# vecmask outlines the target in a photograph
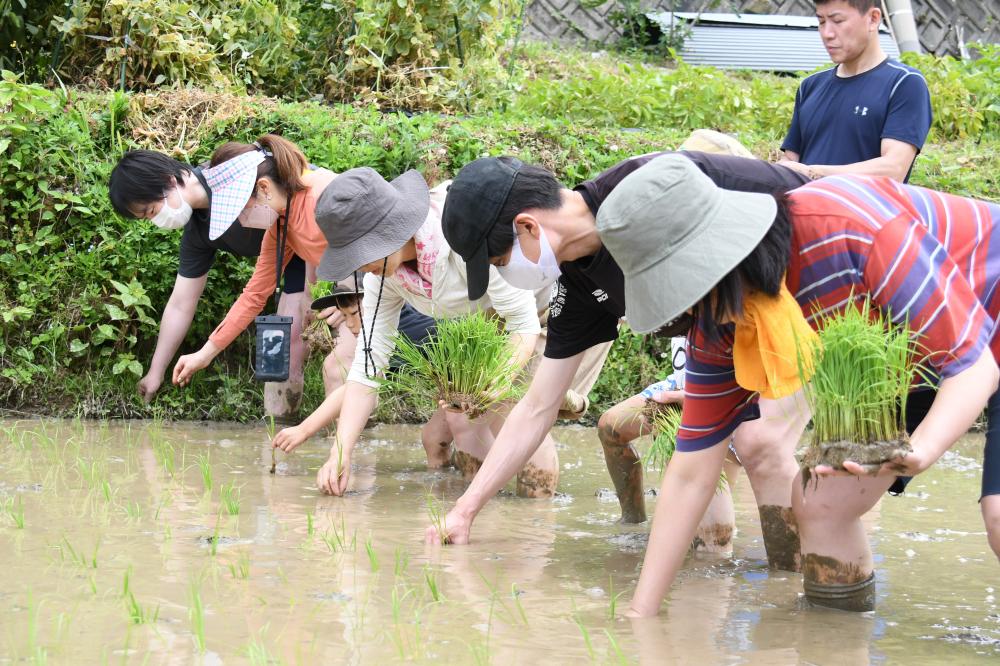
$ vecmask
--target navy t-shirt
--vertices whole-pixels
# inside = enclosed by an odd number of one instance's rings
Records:
[[[913,145],[919,152],[925,142],[932,120],[930,97],[926,82],[920,71],[888,58],[875,68],[851,77],[837,77],[835,67],[812,75],[803,80],[798,89],[791,125],[781,148],[799,154],[799,161],[805,164],[844,165],[880,157],[882,139],[893,139]]]

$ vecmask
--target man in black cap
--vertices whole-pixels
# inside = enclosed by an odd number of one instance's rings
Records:
[[[467,543],[474,518],[483,507],[518,471],[551,428],[564,395],[587,348],[616,339],[618,322],[625,312],[624,279],[621,269],[602,243],[596,228],[596,215],[605,198],[628,175],[663,152],[630,158],[571,190],[562,186],[551,172],[510,157],[483,158],[464,166],[450,187],[443,214],[443,231],[452,249],[466,260],[470,300],[482,297],[491,264],[496,266],[503,278],[517,287],[535,290],[554,283],[544,356],[525,396],[511,412],[475,479],[445,518],[446,535],[439,535],[434,527],[427,528],[427,540]],[[723,189],[771,193],[790,190],[807,182],[808,178],[790,169],[754,159],[687,151],[681,152]],[[765,454],[754,459],[767,461],[757,469],[747,469],[760,505],[790,508],[790,480],[795,473],[794,459]],[[771,547],[771,543],[787,543],[794,526],[781,527],[782,534],[764,535],[773,566],[794,570],[798,558]],[[615,459],[607,452],[609,471],[635,465],[639,458],[627,444]],[[690,323],[684,317],[663,327],[657,334],[671,336],[685,333]],[[780,400],[762,409],[787,409]],[[681,392],[661,398],[666,401],[680,401]],[[796,419],[785,419],[780,422],[793,429]]]

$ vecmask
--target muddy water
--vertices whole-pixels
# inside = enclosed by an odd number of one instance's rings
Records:
[[[47,659],[54,663],[388,663],[396,661],[511,664],[533,662],[836,664],[885,663],[996,663],[1000,655],[1000,567],[988,550],[976,503],[981,437],[965,440],[937,468],[915,480],[904,498],[886,498],[869,520],[878,564],[878,611],[857,615],[804,608],[800,602],[801,576],[768,572],[751,494],[744,477],[738,490],[736,558],[691,557],[660,618],[638,622],[608,619],[614,598],[623,606],[637,577],[646,528],[618,526],[616,500],[594,494],[610,486],[594,429],[560,428],[563,495],[551,501],[501,497],[480,514],[470,547],[425,548],[420,540],[434,502],[452,503],[464,487],[456,472],[427,472],[413,427],[379,427],[359,449],[349,498],[321,498],[313,488],[313,473],[326,456],[322,441],[311,442],[290,457],[279,456],[278,474],[269,476],[270,454],[263,430],[225,425],[108,425],[68,422],[0,421],[0,532],[0,663]],[[238,515],[229,515],[220,496],[229,487],[239,488]],[[201,466],[210,468],[213,488],[206,492]]]

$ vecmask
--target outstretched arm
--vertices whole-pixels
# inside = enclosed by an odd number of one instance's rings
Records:
[[[207,273],[197,278],[188,278],[177,274],[174,287],[163,312],[155,350],[147,373],[138,383],[137,387],[141,397],[148,404],[159,389],[169,364],[190,328],[198,303],[207,282]]]
[[[636,618],[656,615],[661,603],[684,560],[699,523],[716,491],[727,448],[724,444],[719,443],[706,449],[692,452],[675,451],[666,468],[657,501],[658,506],[668,510],[656,510],[637,588],[625,616]]]
[[[538,448],[553,425],[564,396],[582,360],[582,353],[565,359],[543,358],[526,394],[510,413],[475,477],[469,487],[446,517],[443,528],[447,534],[441,535],[434,525],[426,530],[426,540],[431,543],[445,541],[456,544],[468,543],[472,523],[478,513],[493,496],[520,471]]]

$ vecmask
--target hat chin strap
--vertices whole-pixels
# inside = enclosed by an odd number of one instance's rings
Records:
[[[372,349],[371,345],[374,334],[374,328],[380,304],[385,281],[385,273],[388,257],[384,257],[383,266],[380,278],[380,284],[370,332],[366,332],[363,312],[360,313],[360,317],[363,347],[362,347],[365,363],[365,376],[374,380],[377,370],[377,368],[373,357],[371,353]],[[355,294],[358,298],[360,303],[361,294],[358,289],[358,282],[356,274],[355,276]],[[371,365],[372,370],[369,374],[369,361]]]

